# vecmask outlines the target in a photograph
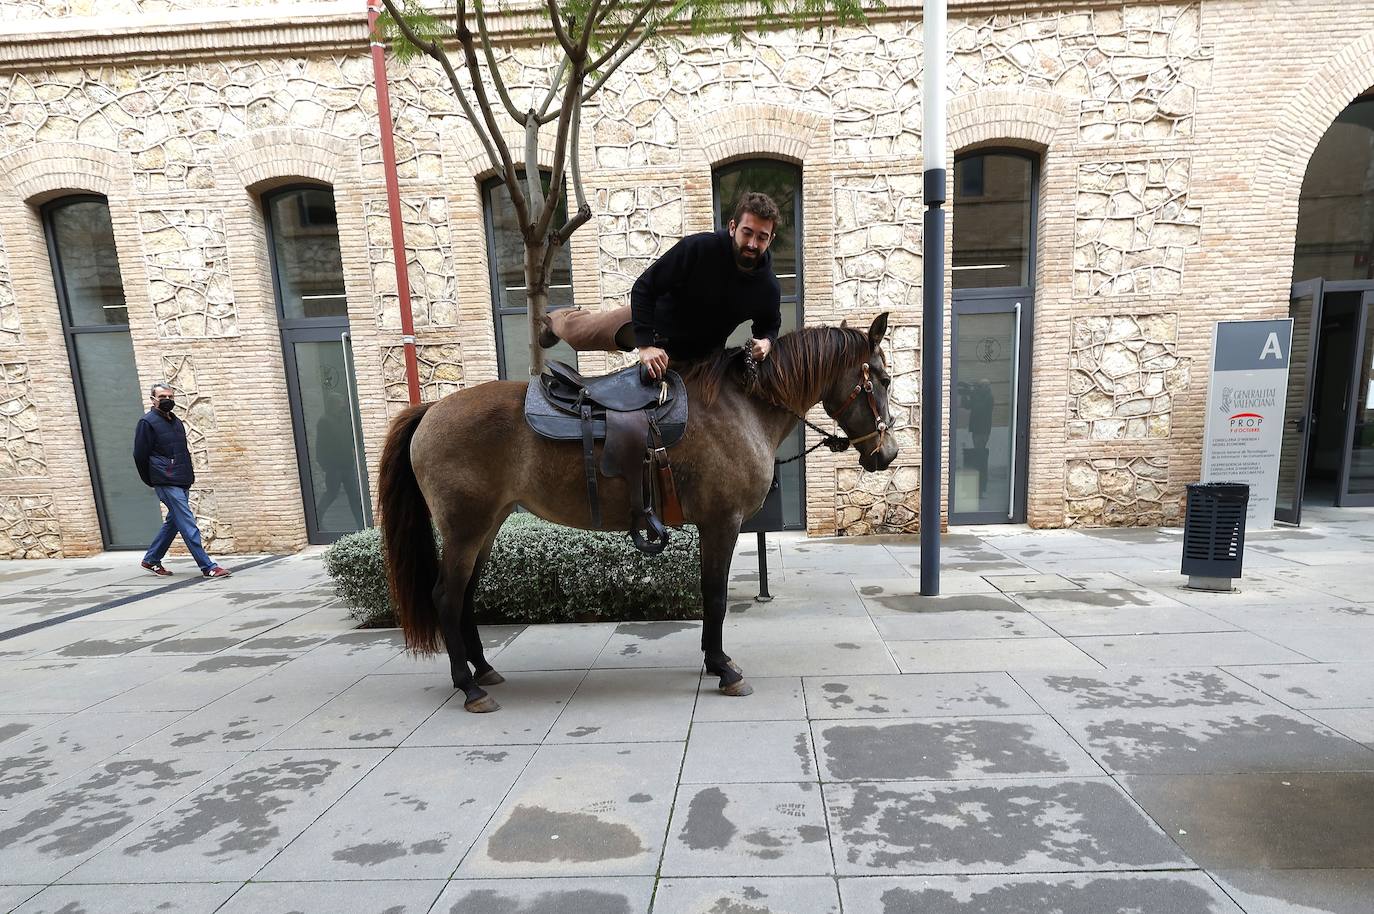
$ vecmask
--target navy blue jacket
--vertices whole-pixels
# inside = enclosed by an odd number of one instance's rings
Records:
[[[640,276],[631,290],[632,316],[636,346],[660,345],[674,359],[696,359],[722,349],[736,327],[750,320],[752,337],[775,340],[781,327],[781,287],[772,269],[771,250],[765,253],[756,269],[745,273],[736,266],[732,241],[726,230],[685,236]]]
[[[135,431],[133,454],[135,465],[144,483],[150,486],[172,486],[188,488],[194,483],[195,477],[184,424],[174,415],[167,417],[154,408],[140,419]]]

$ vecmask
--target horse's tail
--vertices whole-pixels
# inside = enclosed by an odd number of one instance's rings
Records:
[[[400,413],[391,424],[381,456],[379,478],[379,499],[382,517],[383,548],[391,600],[409,648],[418,653],[436,653],[440,645],[439,616],[431,593],[439,572],[430,512],[421,492],[410,460],[410,445],[417,427],[433,403],[422,403]]]

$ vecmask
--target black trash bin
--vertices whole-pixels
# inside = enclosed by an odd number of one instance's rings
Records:
[[[1249,484],[1213,482],[1189,484],[1187,490],[1182,563],[1181,572],[1189,577],[1188,586],[1195,589],[1230,591],[1232,579],[1241,577]]]

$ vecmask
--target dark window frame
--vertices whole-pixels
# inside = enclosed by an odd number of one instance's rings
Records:
[[[347,290],[344,288],[345,304],[344,314],[307,318],[287,318],[281,291],[283,287],[277,253],[271,208],[273,201],[290,194],[306,190],[327,191],[333,195],[335,189],[329,184],[301,181],[275,188],[261,195],[260,200],[272,281],[276,316],[281,329],[302,329],[322,327],[348,326]],[[302,198],[297,198],[297,206],[304,224],[316,225],[320,223],[305,221],[308,210]],[[336,233],[337,237],[337,200],[336,196]],[[346,275],[341,269],[341,279]]]
[[[973,299],[1013,295],[1034,296],[1038,254],[1042,159],[1042,154],[1021,148],[1008,146],[990,146],[977,148],[957,154],[954,159],[955,167],[969,159],[991,155],[1001,155],[1023,159],[1030,163],[1029,194],[1030,209],[1028,218],[1029,234],[1027,250],[1027,281],[1025,285],[982,286],[963,288],[955,288],[951,277],[951,299]],[[949,204],[953,219],[957,220],[956,205],[952,199]],[[951,271],[953,267],[954,252],[951,246]],[[953,244],[953,233],[951,229],[951,245]]]

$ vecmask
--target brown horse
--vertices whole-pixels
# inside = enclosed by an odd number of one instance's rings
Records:
[[[589,514],[581,442],[542,439],[523,421],[524,382],[488,382],[406,410],[394,419],[382,454],[379,483],[385,550],[392,598],[410,650],[430,655],[446,645],[455,687],[465,692],[465,709],[481,713],[500,707],[482,688],[504,681],[484,657],[471,603],[475,587],[502,521],[519,505],[547,521],[586,528]],[[704,664],[725,694],[744,695],[753,691],[721,646],[729,569],[741,523],[762,505],[774,476],[774,453],[809,409],[818,402],[853,440],[864,469],[883,470],[895,459],[898,450],[890,435],[887,388],[891,381],[879,349],[889,318],[884,312],[866,332],[846,327],[807,327],[780,337],[769,357],[755,366],[737,349],[691,367],[685,375],[691,408],[685,434],[672,451],[672,463],[686,522],[697,526],[700,537]],[[628,529],[629,497],[624,478],[602,478],[599,488],[603,517],[621,519],[619,530]],[[436,554],[431,521],[442,535],[442,557]]]

